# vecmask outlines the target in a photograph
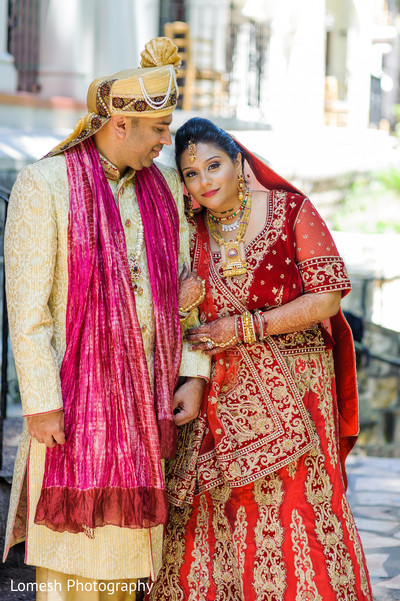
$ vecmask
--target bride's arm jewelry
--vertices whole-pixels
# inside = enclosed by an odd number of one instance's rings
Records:
[[[201,282],[201,291],[199,297],[192,303],[188,306],[183,308],[179,306],[179,315],[181,319],[186,319],[190,312],[200,304],[204,300],[206,292],[205,291],[205,282],[203,279]]]

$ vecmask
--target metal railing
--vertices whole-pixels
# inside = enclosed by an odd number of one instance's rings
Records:
[[[164,26],[166,22],[185,21],[190,27],[192,45],[192,58],[198,73],[220,73],[224,83],[222,94],[225,101],[217,103],[222,114],[233,114],[239,105],[246,104],[253,108],[259,108],[268,101],[267,63],[270,40],[270,25],[266,22],[258,22],[251,17],[246,17],[234,2],[219,3],[214,0],[193,0],[189,3],[182,0],[160,0],[159,23],[159,35],[165,35]],[[210,108],[207,98],[209,86],[204,85],[203,108]]]
[[[1,256],[2,261],[2,327],[1,338],[2,342],[1,361],[0,396],[0,470],[3,466],[3,447],[4,425],[4,420],[7,415],[7,405],[8,379],[7,375],[8,371],[8,333],[9,335],[5,285],[4,260],[4,251]],[[3,224],[3,242],[4,240],[4,230],[7,217],[8,203],[10,192],[9,190],[0,186],[0,200],[4,203]]]

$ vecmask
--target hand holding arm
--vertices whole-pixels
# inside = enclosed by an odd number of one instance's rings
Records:
[[[189,312],[200,304],[204,298],[204,284],[202,279],[198,276],[196,271],[189,272],[187,264],[185,263],[179,279],[179,306],[180,310]]]

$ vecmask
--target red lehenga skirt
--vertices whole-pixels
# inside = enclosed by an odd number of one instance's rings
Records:
[[[163,565],[152,590],[150,601],[372,601],[372,594],[365,559],[356,526],[346,497],[338,443],[338,418],[333,370],[332,350],[318,351],[314,348],[296,355],[287,354],[285,361],[289,371],[286,376],[296,382],[313,431],[314,443],[289,463],[241,486],[231,486],[220,473],[212,442],[213,419],[210,413],[216,405],[210,404],[210,394],[198,420],[184,427],[181,432],[178,458],[173,463],[169,478],[169,486],[172,503],[164,540]],[[237,382],[246,377],[246,369],[241,370],[243,353],[236,365]],[[220,394],[218,402],[232,406],[233,393]],[[186,497],[180,500],[179,482],[185,483]],[[256,347],[253,357],[255,366],[258,352]],[[225,473],[235,479],[235,470]],[[236,415],[236,425],[240,420],[240,410]],[[249,381],[241,384],[251,388]],[[241,352],[252,354],[250,349]],[[229,363],[229,351],[225,358]]]

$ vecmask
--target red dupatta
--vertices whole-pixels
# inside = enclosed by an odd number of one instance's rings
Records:
[[[119,212],[92,140],[88,139],[65,152],[70,192],[68,243],[69,282],[66,327],[66,350],[61,370],[61,381],[64,405],[66,444],[47,449],[43,485],[34,521],[57,531],[84,532],[93,537],[93,528],[109,524],[132,528],[148,527],[166,522],[168,509],[160,457],[172,456],[175,452],[176,432],[172,411],[172,395],[178,376],[181,354],[181,338],[178,311],[178,269],[179,223],[176,204],[162,175],[155,166],[136,172],[137,197],[143,223],[155,319],[154,395],[151,388],[128,264],[125,238]]]

